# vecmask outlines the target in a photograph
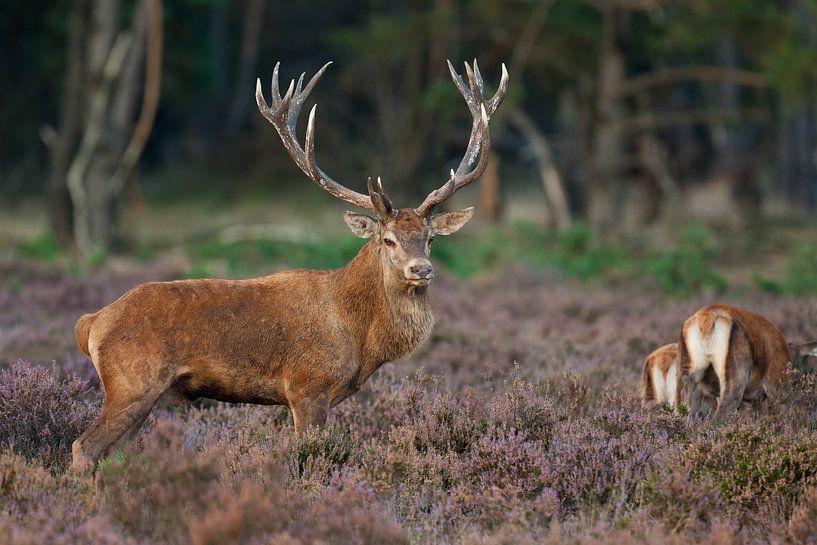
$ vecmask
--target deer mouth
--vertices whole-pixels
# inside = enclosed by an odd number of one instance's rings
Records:
[[[433,274],[422,278],[407,278],[406,280],[409,285],[414,286],[428,286],[433,278]]]

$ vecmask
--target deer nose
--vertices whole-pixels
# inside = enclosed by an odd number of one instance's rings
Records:
[[[426,259],[413,259],[408,265],[405,270],[406,276],[409,280],[431,280],[434,276],[434,267],[431,266],[431,262]]]
[[[433,267],[429,264],[419,264],[410,266],[410,271],[414,277],[421,279],[428,279],[433,278]]]

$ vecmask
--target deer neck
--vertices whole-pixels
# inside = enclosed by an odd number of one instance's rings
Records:
[[[336,272],[336,303],[349,321],[348,328],[359,335],[362,364],[369,369],[367,376],[384,363],[409,355],[427,339],[433,326],[433,319],[426,289],[408,286],[391,267],[384,267],[384,261],[376,244],[369,241],[346,267]]]

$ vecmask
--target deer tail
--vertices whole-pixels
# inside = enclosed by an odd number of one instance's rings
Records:
[[[79,318],[75,326],[75,331],[78,345],[84,353],[90,357],[90,354],[88,346],[89,341],[90,329],[96,317],[96,314],[85,314]]]

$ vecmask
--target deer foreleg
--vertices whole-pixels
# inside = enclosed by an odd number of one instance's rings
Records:
[[[295,427],[297,432],[302,432],[311,426],[323,426],[326,421],[328,410],[328,403],[324,400],[311,399],[308,398],[297,401],[291,404],[290,409],[292,413]]]

